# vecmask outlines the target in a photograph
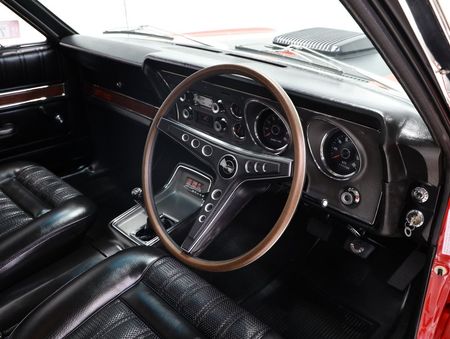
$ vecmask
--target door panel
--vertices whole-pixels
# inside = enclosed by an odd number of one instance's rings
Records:
[[[44,85],[63,82],[61,67],[56,51],[46,44],[44,45],[33,45],[25,47],[6,48],[0,51],[0,89],[2,92],[9,89],[15,89],[40,85]]]
[[[46,44],[9,48],[0,50],[0,162],[15,160],[34,160],[61,174],[69,172],[81,164],[88,163],[89,151],[86,124],[83,110],[79,103],[76,92],[68,93],[67,88],[78,88],[76,68],[66,64],[66,62],[57,50]]]

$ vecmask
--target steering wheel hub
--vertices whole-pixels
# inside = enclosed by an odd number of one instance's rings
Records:
[[[218,171],[221,176],[225,179],[231,179],[236,174],[238,167],[238,163],[236,159],[233,155],[227,154],[220,159],[218,166]]]

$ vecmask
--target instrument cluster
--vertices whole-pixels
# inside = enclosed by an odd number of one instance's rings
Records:
[[[281,154],[287,149],[290,143],[291,134],[290,129],[283,115],[273,106],[269,103],[236,95],[223,94],[219,97],[198,92],[190,91],[181,96],[177,105],[178,113],[178,120],[186,124],[195,127],[214,136],[240,146],[245,146],[255,151],[261,151],[261,148],[268,153]]]

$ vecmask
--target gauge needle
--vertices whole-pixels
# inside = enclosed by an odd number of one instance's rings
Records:
[[[340,158],[341,155],[339,154],[334,156],[333,155],[332,159],[336,159]]]

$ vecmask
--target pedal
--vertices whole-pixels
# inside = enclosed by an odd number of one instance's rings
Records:
[[[375,249],[375,246],[364,240],[358,237],[356,237],[352,236],[352,237],[347,238],[346,242],[345,240],[344,248],[351,253],[364,259],[367,259],[370,255]]]

